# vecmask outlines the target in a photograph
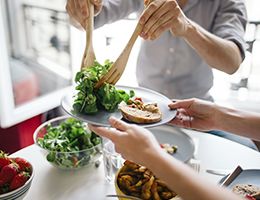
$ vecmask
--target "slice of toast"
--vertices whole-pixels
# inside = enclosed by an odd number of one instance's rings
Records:
[[[148,109],[141,109],[129,107],[128,105],[123,105],[119,107],[124,119],[128,120],[128,121],[140,124],[146,124],[153,123],[161,121],[162,117],[162,113],[160,112],[159,108],[152,111],[151,111]]]

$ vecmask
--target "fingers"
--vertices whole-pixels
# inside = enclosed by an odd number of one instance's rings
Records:
[[[74,26],[78,28],[79,27],[79,23],[83,28],[85,28],[85,24],[89,13],[87,8],[87,0],[68,0],[66,6],[67,13],[69,14],[70,18],[70,20]]]
[[[186,100],[182,100],[174,102],[168,105],[169,108],[172,109],[186,108],[186,109],[190,107],[194,102],[196,100],[192,99],[184,99]]]
[[[99,14],[101,12],[102,6],[102,2],[104,1],[100,0],[90,0],[91,2],[94,6],[94,14],[95,16]]]
[[[89,129],[95,133],[100,136],[105,137],[109,139],[114,142],[117,141],[118,138],[123,134],[122,132],[115,129],[108,128],[104,127],[95,126],[95,125],[88,124]]]
[[[178,5],[175,0],[163,1],[159,1],[159,0],[151,3],[145,11],[141,17],[139,22],[144,25],[141,35],[144,39],[151,38],[149,39],[154,39],[159,36],[163,32],[171,27],[171,24],[177,16],[178,12]]]
[[[153,13],[164,3],[159,1],[155,1],[151,3],[150,3],[148,7],[145,10],[140,18],[139,23],[142,25],[146,24],[146,23],[153,14]]]
[[[66,9],[70,17],[76,16],[76,13],[74,0],[68,0],[66,5]]]
[[[88,17],[89,13],[88,8],[88,0],[78,0],[80,1],[76,1],[78,2],[81,13],[84,17]]]
[[[91,3],[95,5],[96,6],[100,6],[102,4],[102,0],[91,0]]]
[[[178,113],[174,119],[169,122],[171,124],[175,125],[179,127],[188,128],[192,128],[192,117],[191,117],[187,115],[183,115],[182,113]]]
[[[127,131],[125,130],[129,129],[130,126],[126,123],[121,120],[119,120],[113,117],[110,117],[109,120],[109,124],[110,122],[111,126],[121,131]]]
[[[172,15],[169,11],[168,13],[164,15],[158,20],[157,21],[148,31],[146,34],[146,37],[152,40],[156,39],[157,38],[165,31],[171,28],[172,23],[172,19],[173,20],[175,19],[170,15]]]

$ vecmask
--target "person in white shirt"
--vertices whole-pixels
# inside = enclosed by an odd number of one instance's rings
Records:
[[[229,74],[233,73],[237,70],[245,55],[245,48],[244,33],[247,20],[245,4],[243,0],[152,0],[144,11],[143,0],[95,0],[91,0],[96,6],[96,15],[94,23],[96,28],[108,23],[127,17],[130,13],[135,12],[142,13],[140,17],[140,22],[143,26],[143,31],[140,36],[144,38],[142,41],[137,62],[137,74],[138,85],[155,90],[165,95],[170,98],[179,99],[197,97],[201,99],[213,100],[208,92],[213,84],[213,79],[212,68],[218,69]],[[67,0],[67,10],[74,24],[78,22],[84,26],[88,16],[87,1],[83,0]],[[155,35],[155,28],[157,31]]]

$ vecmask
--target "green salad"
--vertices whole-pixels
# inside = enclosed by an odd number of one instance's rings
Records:
[[[61,168],[78,168],[87,164],[90,162],[91,158],[101,155],[101,138],[93,132],[88,129],[82,122],[73,118],[67,118],[66,120],[61,122],[59,125],[55,126],[48,124],[46,128],[46,133],[43,138],[38,138],[37,142],[40,146],[48,151],[47,157],[46,157],[48,161]]]
[[[106,60],[103,66],[96,61],[93,66],[88,68],[84,68],[76,74],[75,81],[77,85],[76,88],[77,92],[76,97],[74,101],[73,108],[76,112],[87,114],[92,114],[97,113],[100,108],[107,111],[114,111],[117,107],[120,102],[123,101],[127,102],[130,98],[134,96],[134,91],[131,90],[128,95],[124,90],[119,90],[113,85],[105,83],[98,89],[93,88],[100,78],[107,73],[111,66],[112,66],[113,62]]]

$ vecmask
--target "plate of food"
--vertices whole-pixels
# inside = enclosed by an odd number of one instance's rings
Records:
[[[150,132],[151,131],[158,141],[163,149],[177,159],[184,162],[188,162],[193,156],[194,154],[195,146],[193,141],[192,138],[180,129],[172,126],[170,125],[162,125],[160,126],[149,128]]]
[[[247,170],[242,170],[240,174],[228,185],[226,187],[233,191],[235,193],[241,196],[250,196],[256,199],[256,200],[260,200],[260,169],[245,169]],[[220,184],[221,183],[226,179],[228,175],[227,175],[220,180]]]
[[[164,124],[168,122],[176,116],[176,110],[171,110],[167,107],[171,102],[171,100],[161,94],[151,90],[144,88],[140,87],[118,86],[114,86],[118,92],[125,93],[129,97],[126,102],[123,100],[119,102],[116,108],[110,111],[100,108],[94,113],[90,113],[82,112],[76,108],[75,104],[77,96],[72,94],[66,95],[62,98],[61,104],[64,110],[70,115],[78,119],[95,125],[106,126],[110,126],[108,122],[109,117],[113,116],[113,117],[127,121],[129,123],[133,123],[138,124],[144,127],[151,127],[160,125]],[[111,103],[107,100],[107,106],[113,107],[108,104]],[[114,102],[113,98],[112,102]]]

